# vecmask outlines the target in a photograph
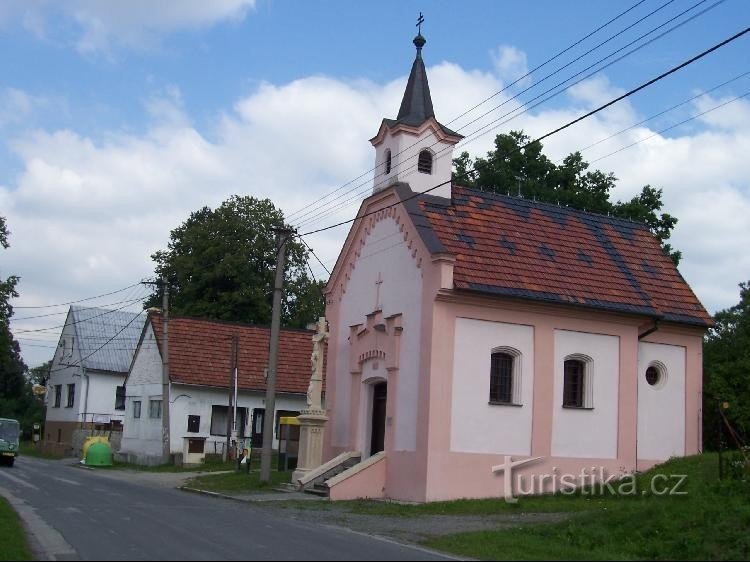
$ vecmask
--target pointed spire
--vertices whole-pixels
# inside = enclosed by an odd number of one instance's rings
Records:
[[[429,87],[425,66],[421,54],[422,49],[427,40],[419,33],[413,41],[417,51],[397,118],[398,122],[414,126],[419,126],[427,119],[434,116],[434,112]]]

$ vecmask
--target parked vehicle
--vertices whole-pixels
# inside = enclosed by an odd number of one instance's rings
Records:
[[[13,466],[15,459],[18,455],[20,434],[20,425],[17,420],[4,418],[0,418],[0,462],[4,465]]]

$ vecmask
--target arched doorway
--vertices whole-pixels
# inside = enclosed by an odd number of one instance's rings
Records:
[[[372,455],[384,451],[385,447],[386,416],[387,394],[387,382],[380,382],[373,385],[372,396],[372,411],[371,430],[370,453]]]

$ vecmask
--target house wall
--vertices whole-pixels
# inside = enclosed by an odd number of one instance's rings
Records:
[[[75,340],[76,336],[75,327],[71,322],[71,317],[69,313],[53,358],[50,377],[48,384],[48,390],[45,401],[47,406],[46,422],[69,422],[73,423],[81,421],[80,416],[83,407],[81,398],[82,390],[84,383],[82,375],[84,371],[78,364],[81,359]],[[73,408],[67,408],[67,388],[69,384],[76,384]],[[62,385],[61,403],[59,407],[54,406],[56,385]]]
[[[639,325],[643,319],[500,299],[439,297],[435,304],[430,377],[430,407],[429,426],[426,501],[501,496],[505,493],[505,477],[492,471],[507,459],[540,458],[514,472],[527,478],[566,473],[575,474],[596,467],[606,476],[646,468],[675,454],[692,454],[700,449],[700,428],[701,330],[665,326],[648,338],[652,342],[638,344]],[[508,325],[533,326],[533,353],[535,369],[533,399],[520,408],[531,410],[532,431],[530,452],[515,452],[506,433],[518,427],[493,423],[487,416],[486,392],[489,384],[489,363],[476,358],[487,355],[495,345],[514,345]],[[571,353],[586,354],[594,360],[593,410],[568,410],[562,408],[562,362]],[[678,383],[660,396],[658,403],[646,394],[639,406],[639,392],[648,362],[656,359],[665,363],[675,379],[680,379],[680,349],[686,350],[685,392]],[[475,392],[475,405],[468,402],[476,370],[488,385]],[[483,427],[483,443],[476,440],[467,419],[478,417]],[[481,336],[477,331],[479,326],[486,326]],[[456,394],[457,385],[467,390]],[[490,333],[495,341],[485,341]],[[656,424],[658,431],[648,429]],[[497,444],[509,445],[503,450]]]
[[[563,330],[554,330],[554,392],[551,454],[555,457],[613,459],[617,457],[619,390],[619,336]],[[570,355],[583,354],[592,360],[586,369],[585,382],[591,402],[585,409],[563,408],[564,362]]]
[[[156,346],[152,326],[148,323],[142,344],[136,354],[126,388],[126,419],[120,453],[130,461],[145,464],[158,464],[162,457],[162,419],[149,417],[149,401],[162,398],[162,370],[161,357]],[[223,452],[227,436],[211,435],[212,405],[228,406],[228,390],[171,383],[170,388],[170,448],[172,454],[183,454],[186,438],[206,438],[204,453]],[[265,393],[241,391],[238,396],[238,408],[248,408],[247,423],[244,434],[249,437],[251,433],[252,413],[254,408],[265,408]],[[276,394],[275,410],[300,411],[306,407],[306,396]],[[189,433],[187,423],[190,415],[200,416],[199,432]],[[141,401],[141,417],[136,420],[133,415],[134,401]],[[278,437],[274,435],[273,447],[278,449]]]
[[[223,446],[226,442],[226,436],[210,435],[212,406],[228,406],[228,391],[224,389],[212,389],[201,387],[173,384],[171,389],[173,401],[170,420],[172,452],[181,452],[186,438],[206,437],[206,452],[223,451]],[[238,428],[238,432],[249,438],[252,433],[252,415],[254,409],[265,409],[265,393],[240,391],[238,395],[237,408],[247,408],[246,424],[244,428]],[[275,401],[275,413],[282,410],[299,412],[306,407],[306,396],[299,395],[277,394]],[[189,433],[187,429],[188,415],[200,415],[200,427],[198,433]],[[273,448],[278,449],[278,436],[274,425]],[[276,417],[271,418],[275,421]]]
[[[107,415],[112,420],[124,421],[124,412],[115,410],[116,388],[124,384],[126,374],[88,370],[80,366],[82,358],[78,346],[78,338],[75,327],[72,323],[72,317],[69,313],[52,361],[48,391],[45,397],[46,412],[42,446],[46,452],[58,454],[73,454],[77,451],[72,439],[76,430],[93,427],[93,414]],[[67,389],[69,384],[75,384],[74,402],[72,407],[67,407]],[[55,385],[63,385],[60,406],[55,408]]]
[[[534,355],[533,351],[534,331],[532,326],[499,322],[491,322],[466,318],[456,318],[455,344],[457,349],[467,350],[461,353],[461,361],[454,361],[452,379],[451,449],[455,452],[530,455],[531,451],[534,376]],[[517,350],[521,355],[515,359],[520,362],[520,403],[513,405],[495,405],[489,403],[490,367],[492,350],[501,345]]]
[[[638,456],[644,459],[661,459],[685,455],[685,401],[686,397],[685,360],[686,349],[681,346],[647,343],[640,343],[638,369],[639,376],[638,389]],[[662,373],[659,382],[653,386],[646,381],[645,373],[649,366],[657,363]]]
[[[371,396],[371,383],[379,379],[388,381],[386,448],[388,456],[388,482],[400,489],[386,492],[414,499],[422,498],[424,485],[424,463],[417,458],[416,452],[419,447],[420,419],[424,418],[427,406],[421,398],[426,374],[422,366],[423,266],[422,258],[426,253],[403,210],[390,209],[372,216],[352,233],[347,255],[339,257],[343,267],[340,277],[330,283],[333,288],[326,314],[330,328],[326,397],[329,407],[329,422],[326,431],[324,457],[329,459],[344,451],[361,451],[366,457],[369,452],[368,418]],[[379,308],[384,318],[400,314],[401,327],[398,358],[386,357],[382,362],[373,361],[360,365],[356,374],[352,372],[352,343],[350,339],[350,326],[367,323],[367,315]],[[385,355],[385,338],[393,335],[372,332],[372,351]],[[391,193],[370,202],[369,211],[394,202],[395,195]],[[386,371],[385,363],[398,363],[398,368]],[[380,374],[372,373],[376,368],[381,370]]]
[[[149,401],[162,398],[162,362],[152,325],[148,322],[141,342],[136,352],[126,383],[126,396],[125,419],[120,454],[131,462],[146,464],[158,464],[162,458],[162,419],[149,417]],[[134,413],[134,402],[141,402],[140,418],[136,419]]]

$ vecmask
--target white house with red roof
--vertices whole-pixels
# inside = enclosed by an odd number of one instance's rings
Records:
[[[542,492],[582,483],[579,475],[597,479],[645,469],[671,457],[698,453],[701,449],[702,337],[712,320],[646,225],[451,184],[452,147],[461,137],[436,121],[421,53],[425,40],[416,38],[417,53],[397,120],[384,120],[373,142],[377,167],[373,194],[362,202],[326,288],[329,329],[326,396],[329,420],[325,438],[326,464],[299,483],[325,490],[332,499],[375,497],[419,502],[514,495],[520,489]]]
[[[207,453],[223,454],[234,411],[229,405],[230,395],[234,395],[233,370],[233,337],[237,340],[238,349],[237,376],[237,430],[239,439],[260,447],[262,443],[262,433],[266,425],[265,400],[270,328],[266,327],[226,322],[205,320],[178,316],[169,319],[170,445],[172,455],[182,455],[184,462],[198,463]],[[160,313],[151,311],[144,327],[125,384],[125,419],[120,455],[124,460],[141,464],[157,464],[162,462],[162,357],[163,319]],[[280,416],[296,416],[305,407],[311,368],[312,330],[282,329],[280,337],[275,410],[273,418],[274,447],[278,447],[278,424]]]

